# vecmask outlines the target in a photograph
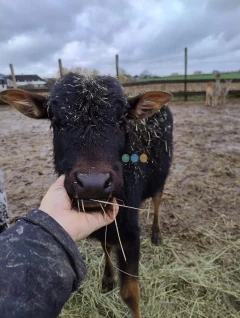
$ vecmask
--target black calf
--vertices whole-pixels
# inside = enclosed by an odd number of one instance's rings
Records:
[[[118,81],[110,77],[103,77],[87,78],[71,73],[56,83],[52,90],[48,99],[19,90],[9,90],[1,93],[0,98],[13,106],[26,115],[33,118],[50,118],[53,128],[53,139],[55,167],[58,175],[65,174],[65,187],[75,207],[80,199],[89,213],[99,208],[99,204],[90,199],[111,201],[115,198],[128,206],[138,208],[145,199],[152,197],[154,204],[154,218],[152,230],[152,241],[155,245],[160,243],[159,211],[164,185],[170,168],[172,155],[172,116],[168,107],[163,105],[172,99],[172,95],[165,92],[150,92],[127,98],[124,94]],[[137,318],[141,316],[139,306],[140,293],[138,281],[138,266],[140,251],[140,233],[138,223],[138,210],[134,209],[121,207],[117,217],[119,231],[127,261],[123,257],[114,223],[107,227],[106,243],[105,240],[105,228],[100,229],[91,235],[96,238],[102,243],[106,257],[106,263],[102,285],[105,292],[113,289],[113,267],[110,261],[111,254],[114,248],[117,254],[121,285],[121,296],[132,312],[133,317]]]

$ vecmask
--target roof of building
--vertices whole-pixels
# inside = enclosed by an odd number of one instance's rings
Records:
[[[41,78],[37,75],[15,75],[16,81],[18,82],[22,82],[27,81],[25,82],[38,81],[44,81],[45,83],[44,79]],[[7,75],[9,76],[4,76],[7,78],[12,79],[11,75]]]
[[[6,83],[6,79],[4,75],[2,74],[0,74],[0,80],[1,84]]]

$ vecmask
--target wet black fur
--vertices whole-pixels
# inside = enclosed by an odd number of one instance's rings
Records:
[[[118,161],[124,147],[124,137],[117,128],[116,124],[121,118],[128,107],[126,99],[117,81],[110,77],[99,77],[94,80],[90,79],[87,81],[84,77],[71,73],[55,85],[51,93],[49,101],[49,114],[54,130],[54,155],[56,171],[61,174],[71,170],[78,156],[96,158],[96,160],[107,160],[108,164],[113,164]],[[117,142],[112,142],[117,138]]]
[[[128,103],[120,85],[116,79],[109,77],[97,77],[93,80],[86,80],[77,74],[69,74],[55,85],[51,93],[48,103],[49,116],[52,122],[54,133],[54,153],[55,167],[58,174],[69,173],[76,162],[89,161],[89,165],[101,161],[112,167],[119,175],[123,174],[124,182],[122,188],[116,191],[115,196],[127,205],[139,208],[141,203],[146,199],[155,195],[164,185],[170,168],[172,156],[172,116],[168,107],[164,106],[154,115],[146,120],[146,126],[139,120],[134,119],[127,113],[130,107],[134,108],[136,103],[132,102]],[[132,264],[132,272],[136,275],[138,270],[140,232],[138,222],[138,210],[121,207],[117,219],[121,239],[127,254],[128,263]],[[130,154],[135,153],[139,155],[146,153],[149,159],[147,163],[122,163],[121,158],[123,153]],[[115,226],[113,222],[107,229],[107,243],[119,245]],[[95,232],[91,235],[104,243],[105,227]],[[120,253],[118,255],[120,268],[124,269],[126,265]],[[136,123],[141,127],[146,127],[140,131],[136,130]],[[127,270],[131,271],[130,266]]]

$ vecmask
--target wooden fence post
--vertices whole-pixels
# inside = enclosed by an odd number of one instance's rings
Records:
[[[60,59],[58,59],[59,68],[60,78],[64,77],[63,76],[62,62],[62,60]]]
[[[119,58],[118,53],[115,58],[116,62],[116,77],[119,78]]]
[[[187,91],[187,48],[185,48],[185,69],[184,84],[184,100],[186,101],[188,100]]]
[[[13,64],[8,65],[10,66],[11,73],[13,85],[14,88],[17,88],[15,75],[14,71]]]

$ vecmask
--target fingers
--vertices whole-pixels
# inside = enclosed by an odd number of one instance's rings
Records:
[[[106,217],[101,213],[103,212],[95,212],[95,213],[87,214],[88,224],[88,228],[89,234],[105,226],[110,224],[113,220],[107,216]]]
[[[93,224],[93,231],[95,231],[104,226],[108,225],[113,222],[117,215],[119,210],[119,206],[116,201],[115,199],[113,202],[114,204],[111,209],[106,211],[107,212],[100,211],[102,212],[88,213],[87,212],[88,217],[93,218],[92,221],[93,221],[92,226]]]
[[[109,210],[107,214],[108,218],[109,216],[109,221],[110,223],[115,219],[117,215],[119,210],[119,206],[115,198],[114,198],[112,202],[113,203],[112,207],[113,208]]]

